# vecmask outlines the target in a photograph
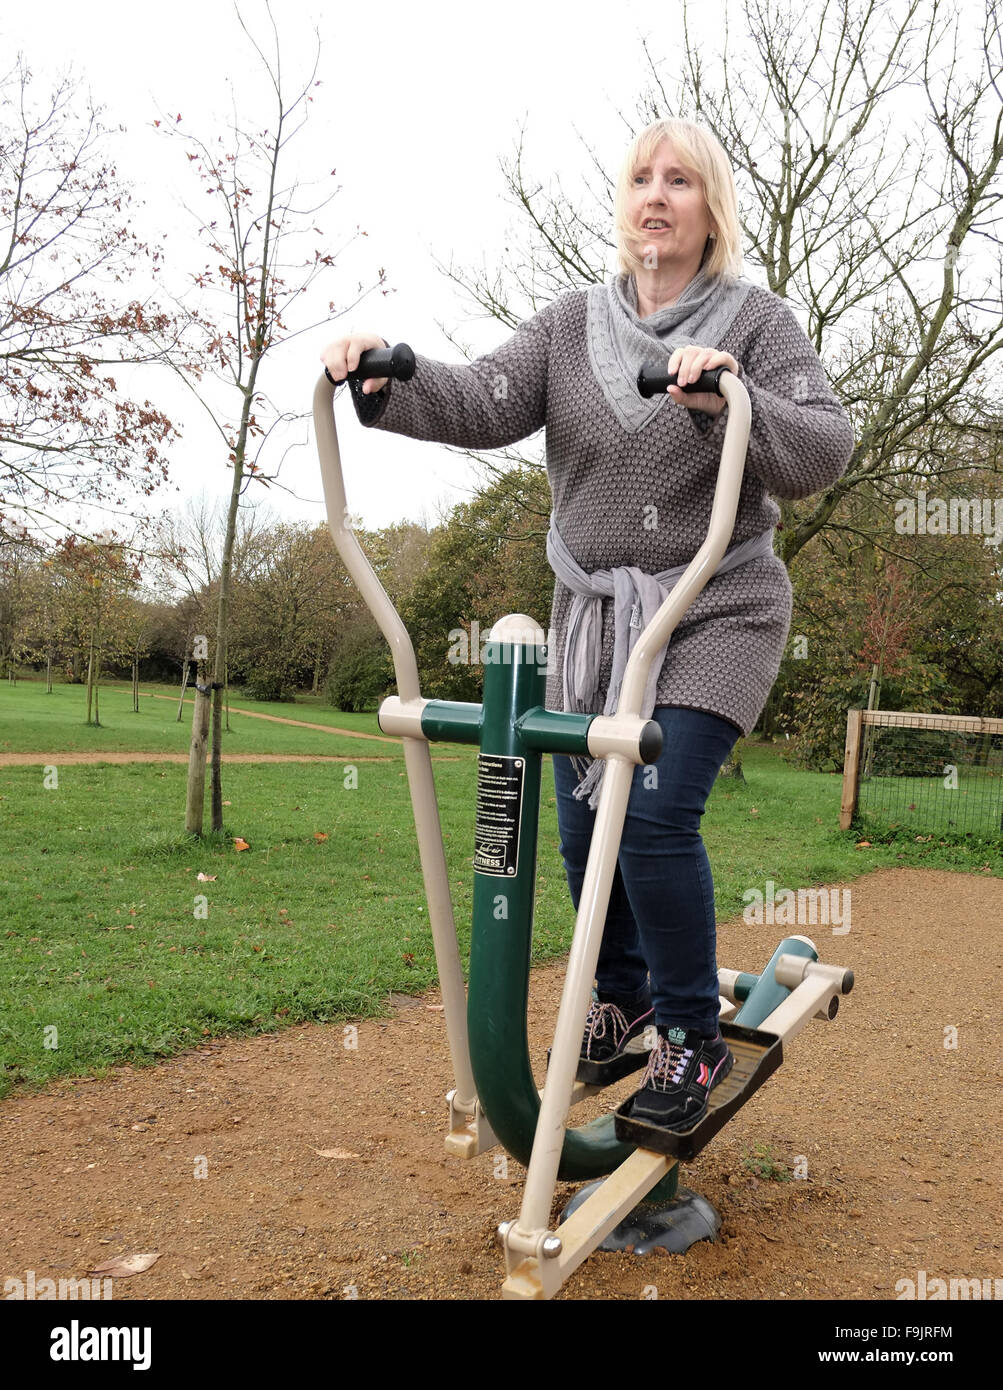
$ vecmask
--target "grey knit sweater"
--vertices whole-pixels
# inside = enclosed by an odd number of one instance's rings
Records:
[[[373,397],[352,391],[360,422],[420,439],[480,450],[507,446],[546,427],[546,460],[557,528],[585,572],[632,564],[652,574],[691,560],[706,535],[728,411],[715,418],[689,410],[666,397],[654,417],[633,434],[615,417],[590,366],[587,344],[587,291],[571,291],[525,322],[505,344],[468,365],[449,365],[417,355],[417,372],[409,383],[392,382]],[[751,400],[753,421],[732,546],[774,526],[781,513],[769,494],[786,499],[808,497],[836,481],[845,471],[854,443],[849,419],[829,387],[811,343],[787,304],[768,291],[755,286],[718,347],[734,356]],[[718,714],[748,734],[754,728],[779,669],[791,619],[791,586],[783,561],[777,556],[750,562],[711,581],[681,620],[669,644],[656,689],[656,705],[682,705]],[[565,635],[573,593],[556,579],[548,633],[552,646],[546,690],[546,707],[561,710]],[[610,679],[614,637],[612,600],[604,600],[600,688],[594,712],[601,714]]]

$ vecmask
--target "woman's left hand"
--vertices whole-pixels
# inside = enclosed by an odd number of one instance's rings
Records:
[[[668,371],[677,375],[678,385],[668,386],[667,392],[673,400],[691,410],[700,411],[712,416],[718,416],[725,408],[727,403],[724,398],[713,393],[685,393],[680,386],[696,381],[703,371],[724,365],[737,376],[739,372],[739,366],[734,357],[727,353],[704,347],[690,345],[675,349],[669,359]]]

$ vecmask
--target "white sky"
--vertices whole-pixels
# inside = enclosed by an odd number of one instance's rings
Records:
[[[263,380],[283,409],[308,409],[324,343],[352,328],[407,342],[426,356],[461,361],[437,320],[482,352],[503,341],[507,331],[495,322],[472,324],[473,308],[436,268],[433,257],[467,268],[491,262],[515,213],[506,204],[498,159],[510,155],[520,119],[527,117],[530,168],[542,178],[586,163],[575,127],[602,150],[614,173],[627,139],[617,108],[632,118],[645,75],[640,36],[656,30],[669,39],[679,7],[670,0],[654,12],[649,0],[618,0],[617,5],[516,0],[483,7],[458,2],[353,4],[279,0],[276,8],[291,78],[304,70],[316,22],[321,36],[320,81],[308,127],[295,142],[306,178],[325,177],[336,167],[342,191],[323,217],[335,246],[359,223],[369,234],[318,289],[317,304],[352,297],[351,288],[383,266],[394,295],[374,295],[344,320],[297,340]],[[261,84],[256,61],[227,0],[174,0],[163,6],[137,5],[134,0],[49,0],[33,7],[4,3],[0,13],[0,53],[24,52],[44,94],[47,79],[68,66],[89,85],[108,125],[126,125],[116,142],[119,169],[148,206],[137,222],[143,234],[183,243],[186,223],[176,208],[180,195],[195,202],[179,148],[155,133],[150,124],[161,112],[182,113],[185,127],[207,133],[230,112],[229,79],[233,81],[238,109],[250,113]],[[433,522],[437,508],[466,498],[477,477],[472,461],[439,447],[360,428],[344,392],[337,410],[349,505],[370,528],[423,515]],[[162,400],[184,427],[184,440],[173,452],[172,473],[181,493],[159,493],[161,506],[201,490],[228,496],[230,479],[217,440],[182,393],[145,375],[134,388]],[[306,501],[253,489],[289,518],[324,520],[313,443],[288,457],[281,478]],[[266,38],[261,0],[241,0],[241,14]]]
[[[436,324],[440,321],[481,352],[503,341],[507,331],[495,321],[472,322],[473,308],[436,268],[433,257],[464,267],[493,264],[517,213],[507,205],[498,159],[511,155],[520,119],[527,118],[528,169],[545,181],[558,172],[568,188],[588,165],[578,130],[614,177],[628,137],[618,111],[634,121],[636,101],[648,82],[642,36],[662,59],[678,53],[681,1],[507,0],[503,5],[387,0],[375,5],[276,0],[290,90],[312,51],[312,28],[318,23],[322,45],[318,88],[309,124],[294,146],[304,178],[324,178],[336,167],[342,191],[323,217],[332,248],[359,223],[367,232],[318,290],[316,306],[352,298],[352,287],[383,265],[395,294],[374,296],[345,319],[296,340],[262,382],[284,410],[308,409],[323,343],[353,328],[408,342],[425,356],[462,360]],[[0,49],[5,67],[19,49],[27,56],[43,96],[49,79],[70,65],[106,109],[105,123],[127,127],[116,139],[119,169],[148,206],[135,219],[140,236],[161,238],[183,263],[187,225],[179,200],[197,201],[179,146],[151,129],[157,114],[182,112],[185,126],[208,136],[228,118],[231,80],[239,111],[253,113],[262,75],[228,0],[176,0],[154,7],[130,0],[48,0],[30,7],[0,0]],[[434,521],[437,510],[467,496],[477,477],[472,461],[439,447],[360,428],[344,392],[337,410],[349,506],[371,528],[409,517]],[[230,477],[217,439],[179,389],[144,376],[133,388],[162,402],[185,431],[171,458],[176,493],[161,491],[155,509],[201,491],[228,496]],[[324,515],[313,442],[289,455],[281,477],[303,501],[276,491],[251,490],[288,517],[320,522]],[[725,0],[690,5],[691,23],[711,45],[719,33]],[[262,0],[240,0],[241,12],[262,39],[267,38]],[[743,28],[737,5],[732,4],[732,41]],[[670,91],[671,61],[662,70]]]

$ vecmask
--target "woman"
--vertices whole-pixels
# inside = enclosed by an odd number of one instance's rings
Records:
[[[688,1130],[705,1112],[709,1093],[734,1062],[720,1034],[713,882],[699,827],[707,796],[736,739],[753,729],[777,675],[791,619],[791,585],[771,542],[780,511],[771,497],[804,498],[834,483],[845,470],[853,444],[851,427],[802,328],[783,300],[739,277],[741,254],[734,180],[725,152],[709,131],[672,119],[643,130],[627,151],[615,198],[619,273],[606,284],[567,293],[525,322],[505,345],[462,367],[420,358],[413,381],[352,383],[356,411],[364,424],[468,448],[502,447],[546,427],[547,468],[554,503],[546,549],[555,574],[546,705],[558,709],[613,713],[628,651],[706,535],[725,425],[723,397],[681,391],[705,369],[724,364],[745,383],[752,405],[751,434],[732,543],[717,572],[681,620],[661,661],[656,657],[642,715],[657,718],[664,735],[663,753],[653,768],[635,769],[579,1067],[580,1079],[605,1083],[648,1063],[631,1114],[673,1130]],[[553,756],[562,855],[576,911],[579,904],[604,762]],[[331,376],[340,381],[382,337],[359,333],[330,345],[321,355]],[[680,384],[649,402],[635,389],[638,367],[666,357]]]

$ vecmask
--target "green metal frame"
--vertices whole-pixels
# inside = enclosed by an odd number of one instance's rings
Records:
[[[528,1167],[540,1106],[529,1053],[527,1015],[535,894],[542,760],[543,752],[588,755],[588,729],[595,715],[563,713],[544,709],[546,648],[491,640],[485,645],[483,704],[431,700],[422,711],[421,730],[429,740],[479,744],[477,843],[490,838],[491,820],[499,806],[497,787],[501,782],[518,812],[507,825],[508,840],[516,845],[515,862],[485,871],[474,864],[473,915],[467,1005],[470,1062],[480,1104],[496,1137],[511,1155]],[[592,1179],[614,1171],[634,1149],[616,1139],[612,1114],[566,1132],[558,1177],[562,1180]],[[773,982],[772,961],[761,977],[743,974],[735,993],[746,1000],[735,1020],[754,1027],[789,991]],[[678,1185],[678,1165],[648,1196],[647,1201],[671,1201]],[[813,954],[804,943],[789,937],[774,953]]]

